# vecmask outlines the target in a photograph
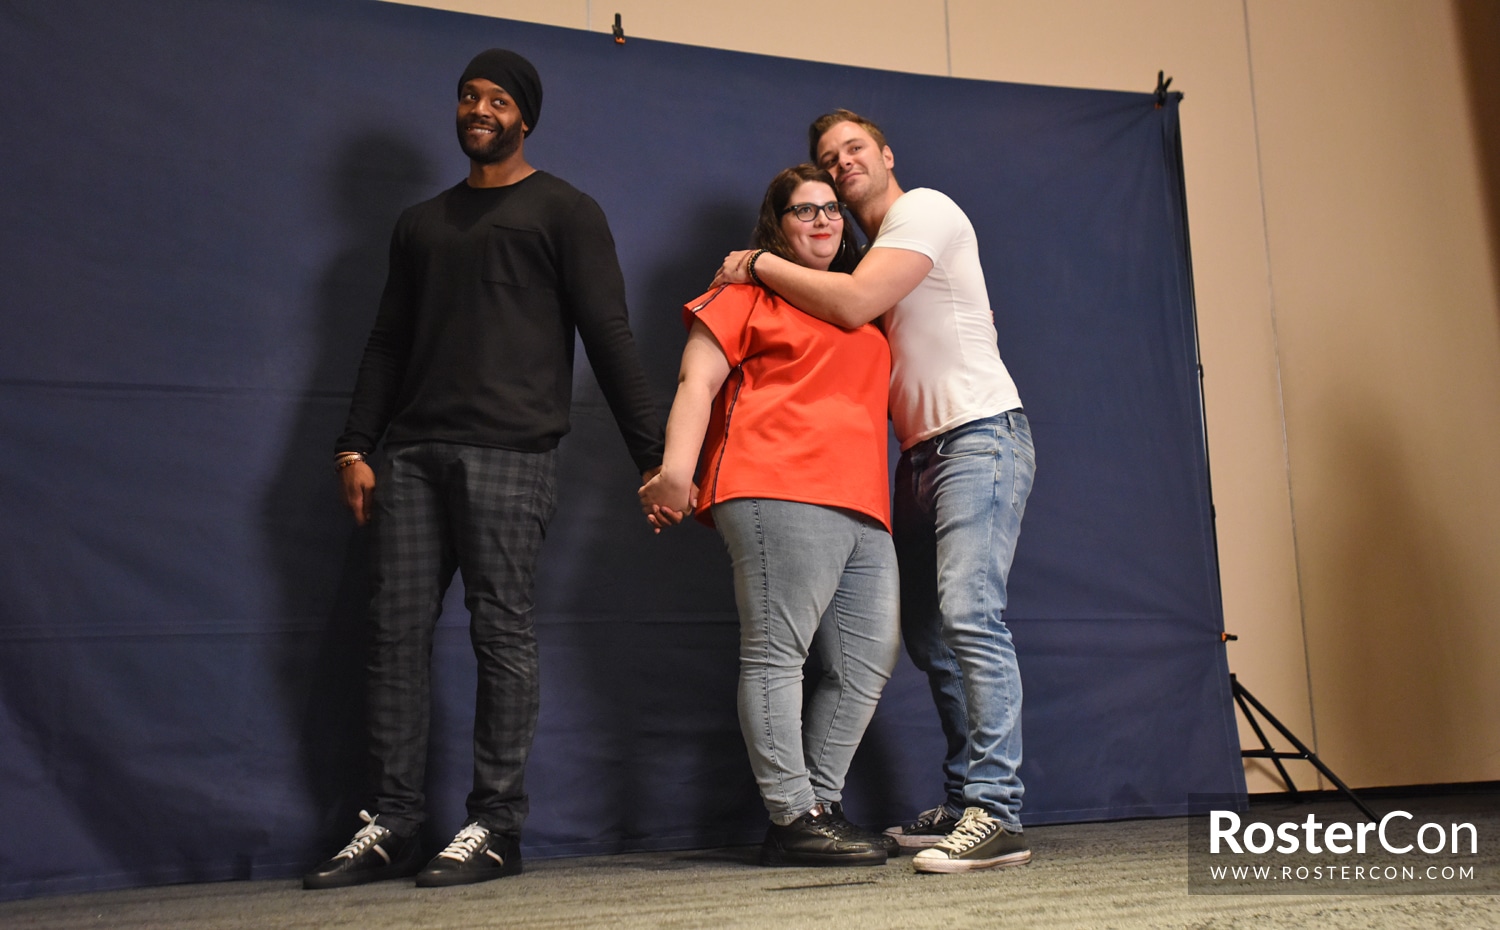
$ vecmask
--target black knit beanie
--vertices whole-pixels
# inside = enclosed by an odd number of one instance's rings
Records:
[[[504,49],[494,48],[480,53],[471,60],[458,82],[460,92],[465,83],[475,78],[487,79],[503,89],[515,100],[527,128],[526,135],[536,127],[542,102],[542,87],[537,71],[529,61],[517,53]]]

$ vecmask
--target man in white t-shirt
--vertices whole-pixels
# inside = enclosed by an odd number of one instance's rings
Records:
[[[911,660],[927,674],[947,743],[944,802],[911,822],[887,830],[901,846],[920,849],[913,861],[918,872],[957,872],[1022,864],[1030,860],[1019,817],[1023,787],[1017,771],[1021,761],[1021,682],[1011,636],[1001,616],[1007,602],[1007,579],[1036,465],[1030,428],[1013,381],[1002,363],[972,223],[947,195],[925,188],[904,192],[893,174],[894,156],[878,126],[850,111],[837,109],[810,126],[810,154],[834,179],[838,193],[870,240],[868,252],[852,275],[813,271],[761,250],[730,253],[715,280],[766,286],[812,316],[850,328],[881,317],[892,351],[891,418],[903,453],[896,473],[893,518],[900,567],[903,635]]]

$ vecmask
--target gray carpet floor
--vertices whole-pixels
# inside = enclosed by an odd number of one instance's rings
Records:
[[[1398,928],[1500,928],[1500,894],[1189,894],[1186,818],[1037,827],[1026,831],[1035,859],[1027,866],[959,875],[916,874],[906,857],[876,868],[768,869],[756,866],[754,848],[649,853],[529,862],[523,875],[473,886],[431,890],[416,889],[408,882],[389,882],[336,891],[304,892],[294,880],[175,886],[0,903],[0,927],[69,930],[76,928],[442,928],[475,927],[576,928],[996,928],[1317,928],[1323,930]],[[1465,819],[1479,822],[1484,849],[1492,849],[1500,815],[1493,795],[1465,801]],[[1335,819],[1358,820],[1347,804],[1319,801],[1296,809]]]

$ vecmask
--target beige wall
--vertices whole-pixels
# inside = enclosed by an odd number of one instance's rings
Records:
[[[1184,145],[1227,628],[1241,637],[1230,649],[1230,666],[1250,689],[1354,787],[1500,780],[1500,556],[1500,307],[1496,276],[1499,248],[1490,234],[1500,185],[1494,131],[1472,114],[1495,111],[1495,92],[1469,86],[1500,52],[1500,17],[1478,0],[1317,0],[825,0],[819,3],[766,0],[752,6],[696,0],[429,0],[425,5],[606,33],[619,11],[629,36],[804,58],[814,37],[825,61],[958,77],[1149,92],[1162,68],[1184,94]],[[1251,791],[1280,790],[1257,763],[1249,770]],[[1316,786],[1310,768],[1295,764],[1302,788]]]

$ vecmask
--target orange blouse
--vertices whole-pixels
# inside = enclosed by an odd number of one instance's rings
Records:
[[[709,292],[685,306],[684,322],[702,321],[718,342],[732,368],[714,404],[698,468],[699,519],[712,526],[712,503],[737,498],[769,498],[842,508],[866,514],[890,528],[887,444],[887,408],[891,358],[884,334],[870,323],[849,331],[807,315],[757,285],[728,285]]]

